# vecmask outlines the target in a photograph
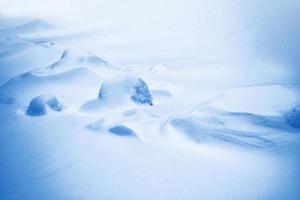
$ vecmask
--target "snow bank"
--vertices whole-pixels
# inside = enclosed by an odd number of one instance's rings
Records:
[[[146,83],[140,78],[130,76],[126,76],[117,80],[110,81],[104,81],[99,91],[98,98],[99,101],[116,102],[128,101],[129,99],[134,102],[140,104],[144,104],[153,105],[153,99],[148,87]]]
[[[47,108],[49,108],[54,111],[58,111],[56,112],[62,111],[62,106],[55,96],[51,95],[40,95],[42,96],[38,96],[32,99],[26,111],[26,114],[32,116],[41,116],[47,114]]]
[[[29,21],[24,23],[25,24],[18,25],[4,29],[0,30],[1,34],[21,34],[30,32],[34,32],[38,31],[47,30],[54,28],[54,26],[40,19],[34,19]]]
[[[98,67],[100,66],[106,68],[110,67],[110,64],[106,61],[87,51],[76,48],[66,48],[63,52],[59,60],[48,66],[49,69],[54,70],[61,70],[59,71],[70,69],[68,68],[73,68],[82,66],[91,67],[97,66]]]
[[[34,69],[38,67],[46,66],[55,61],[59,58],[61,51],[56,45],[46,45],[43,43],[38,43],[26,40],[22,38],[15,35],[2,35],[0,34],[0,85],[2,85],[6,82],[11,78],[20,74]]]

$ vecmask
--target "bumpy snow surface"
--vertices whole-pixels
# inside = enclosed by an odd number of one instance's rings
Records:
[[[115,126],[109,129],[109,133],[110,132],[116,135],[121,136],[135,136],[135,135],[134,131],[133,131],[127,127],[123,125],[118,125],[116,126]]]
[[[55,111],[60,111],[62,110],[62,106],[57,99],[57,98],[52,95],[43,95],[36,97],[31,100],[29,105],[26,111],[26,114],[33,116],[39,116],[47,114],[47,106],[49,110],[50,109],[51,109]]]
[[[300,30],[299,25],[300,1],[221,0],[97,0],[45,0],[1,0],[0,9],[0,200],[185,200],[300,200],[300,101],[299,64]]]
[[[140,104],[144,104],[153,105],[152,101],[153,101],[152,95],[151,94],[147,85],[141,78],[131,77],[126,77],[122,78],[117,78],[117,81],[104,81],[99,91],[98,98],[99,101],[104,101],[109,102],[127,100],[131,99],[134,102]]]

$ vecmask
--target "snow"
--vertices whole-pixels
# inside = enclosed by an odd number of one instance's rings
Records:
[[[51,95],[41,95],[36,97],[31,100],[27,109],[26,112],[27,115],[35,116],[39,116],[47,114],[47,106],[49,106],[49,108],[55,111],[60,111],[62,110],[62,106],[55,96]]]
[[[123,125],[119,125],[115,126],[109,129],[108,131],[116,135],[121,136],[135,136],[135,135],[134,131],[133,131],[127,127]]]
[[[152,96],[146,83],[140,78],[130,75],[122,75],[117,77],[113,77],[108,80],[104,80],[99,91],[98,98],[98,102],[96,103],[103,104],[108,104],[111,106],[119,106],[123,104],[129,103],[131,101],[136,103],[141,104],[153,105],[152,100]]]
[[[144,199],[173,200],[226,199],[230,200],[283,199],[299,199],[299,155],[300,151],[299,112],[300,92],[298,63],[299,29],[296,25],[299,18],[299,3],[295,0],[282,2],[258,1],[177,0],[129,1],[112,0],[108,1],[84,0],[54,0],[48,1],[28,0],[25,5],[19,0],[2,0],[0,13],[0,199],[102,199],[127,200]]]
[[[147,84],[141,79],[138,79],[137,85],[134,86],[134,92],[131,97],[131,99],[135,102],[143,104],[146,104],[153,105],[152,100],[152,96],[149,91]]]

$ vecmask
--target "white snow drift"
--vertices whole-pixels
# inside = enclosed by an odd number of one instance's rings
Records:
[[[255,200],[259,199],[270,200],[299,200],[299,151],[300,147],[299,120],[300,87],[296,72],[298,49],[297,26],[286,22],[296,22],[292,12],[298,9],[294,0],[282,2],[191,0],[186,1],[162,0],[145,1],[137,0],[122,1],[118,0],[103,1],[87,0],[57,0],[47,1],[29,0],[26,5],[18,0],[4,0],[1,4],[0,12],[13,18],[0,15],[0,199],[34,199],[57,200],[61,199],[168,200],[197,200],[202,199]]]

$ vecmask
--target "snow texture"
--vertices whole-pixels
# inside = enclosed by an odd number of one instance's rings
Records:
[[[152,100],[152,96],[149,91],[147,84],[141,79],[138,79],[137,85],[136,85],[133,87],[134,91],[131,97],[131,98],[134,102],[142,104],[146,104],[153,105]]]
[[[49,108],[57,112],[62,111],[62,106],[55,96],[51,95],[42,95],[36,97],[31,100],[28,107],[26,111],[26,114],[32,116],[41,116],[47,114],[47,109]]]
[[[124,76],[126,77],[121,77],[117,78],[114,80],[108,80],[103,82],[99,91],[98,98],[100,102],[104,101],[109,102],[121,102],[125,100],[125,101],[130,99],[134,102],[140,104],[144,104],[153,105],[152,100],[153,102],[152,96],[146,83],[140,78],[139,78],[132,76]]]
[[[242,1],[196,0],[129,0],[125,1],[117,0],[102,1],[90,0],[27,0],[25,6],[22,0],[1,0],[0,17],[0,199],[53,200],[75,199],[82,200],[107,199],[120,200],[258,200],[300,200],[300,121],[299,47],[300,43],[300,0],[276,1],[246,0]]]
[[[108,130],[108,131],[115,135],[120,136],[133,136],[135,137],[136,135],[134,131],[127,127],[123,125],[118,125],[113,127],[109,129]]]
[[[296,128],[300,128],[300,108],[298,107],[293,109],[287,114],[286,119],[287,123],[291,126]]]

